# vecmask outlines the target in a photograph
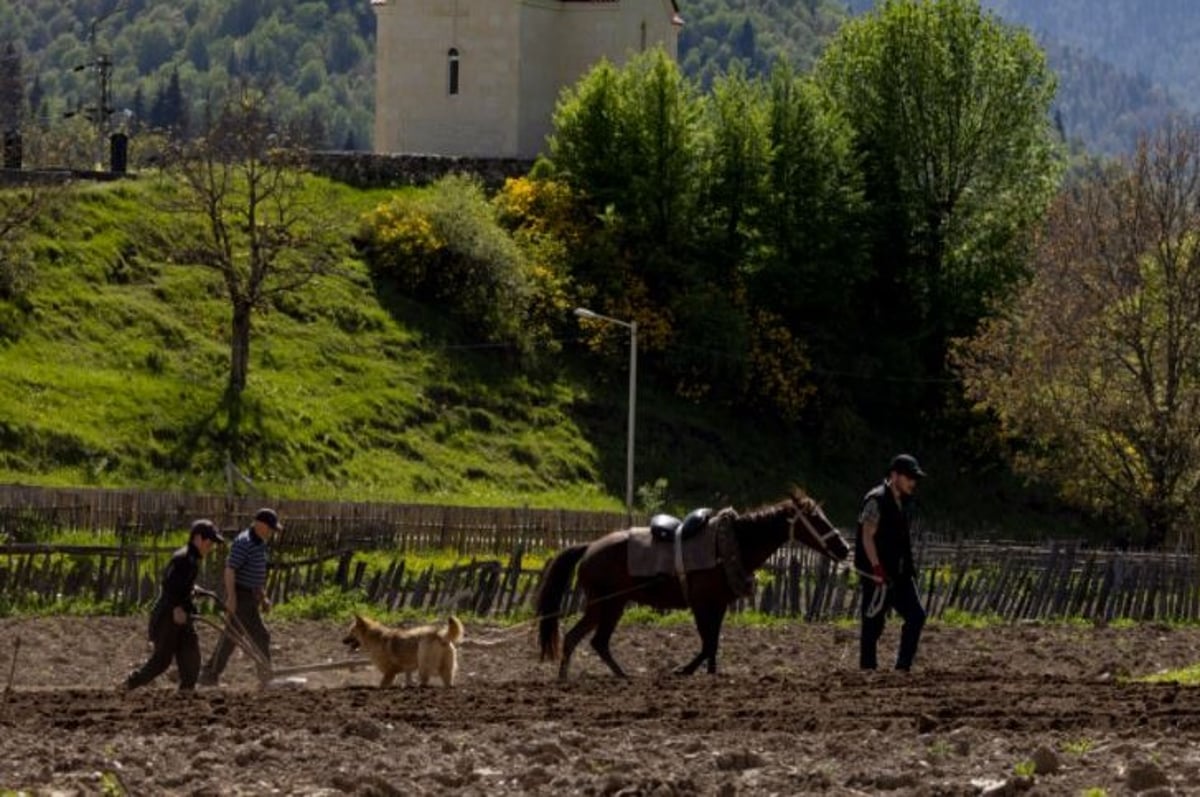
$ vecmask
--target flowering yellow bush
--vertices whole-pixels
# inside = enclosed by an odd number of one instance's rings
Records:
[[[363,237],[369,246],[371,263],[378,268],[394,271],[407,281],[419,281],[427,265],[426,261],[443,249],[447,244],[437,233],[432,222],[416,202],[402,197],[395,197],[378,206],[363,219]]]

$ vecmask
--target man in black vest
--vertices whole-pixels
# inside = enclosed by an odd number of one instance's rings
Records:
[[[910,669],[916,654],[926,615],[916,590],[916,576],[911,542],[912,498],[920,479],[926,475],[912,455],[902,454],[893,457],[887,478],[865,495],[859,517],[854,566],[859,570],[862,593],[862,615],[860,641],[860,668],[877,669],[877,644],[884,628],[888,611],[893,609],[904,618],[895,669],[905,671]]]

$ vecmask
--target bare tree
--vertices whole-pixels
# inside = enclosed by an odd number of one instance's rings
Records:
[[[1013,449],[1016,468],[1058,484],[1065,496],[1096,509],[1114,512],[1144,528],[1149,546],[1171,541],[1197,546],[1200,490],[1200,252],[1200,129],[1177,122],[1141,144],[1129,161],[1098,169],[1061,194],[1051,212],[1037,250],[1036,275],[1015,306],[958,348],[957,358],[969,396],[1000,419],[1003,431],[1021,444]]]
[[[31,255],[26,244],[28,233],[38,217],[46,210],[53,196],[60,194],[63,189],[58,186],[43,184],[34,181],[18,186],[0,189],[0,300],[12,300],[24,294],[31,284],[34,277],[34,267]]]
[[[312,190],[302,169],[303,151],[289,147],[289,137],[272,115],[266,92],[239,85],[212,111],[202,137],[176,144],[168,157],[166,173],[177,176],[183,188],[183,201],[178,208],[199,222],[199,233],[187,243],[187,259],[220,274],[230,306],[230,357],[228,397],[235,406],[247,385],[254,315],[266,309],[273,298],[298,290],[318,275],[331,271],[339,248],[335,225],[328,217],[329,204]]]

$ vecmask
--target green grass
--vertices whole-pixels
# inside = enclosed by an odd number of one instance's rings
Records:
[[[1193,686],[1200,685],[1200,663],[1182,668],[1152,674],[1137,678],[1132,680],[1147,683],[1163,683],[1174,682],[1186,686]]]

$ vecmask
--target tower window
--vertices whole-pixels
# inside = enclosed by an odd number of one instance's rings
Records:
[[[451,48],[448,52],[448,93],[456,96],[459,92],[459,51],[455,48]]]

